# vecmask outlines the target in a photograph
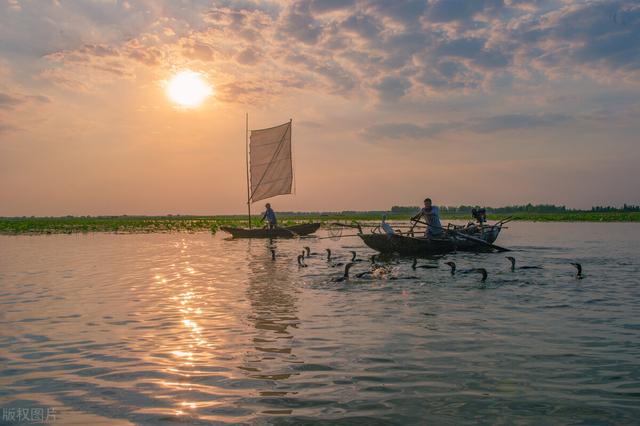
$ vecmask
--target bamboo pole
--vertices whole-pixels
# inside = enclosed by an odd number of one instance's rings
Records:
[[[247,190],[247,196],[248,218],[248,226],[251,230],[251,200],[250,187],[249,154],[249,141],[248,118],[248,111],[246,114],[246,127],[245,131],[246,147],[246,168]]]

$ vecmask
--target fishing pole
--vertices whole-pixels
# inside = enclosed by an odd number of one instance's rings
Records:
[[[315,239],[327,239],[349,237],[353,237],[360,236],[360,234],[352,234],[350,235],[333,236],[323,237],[319,237]]]

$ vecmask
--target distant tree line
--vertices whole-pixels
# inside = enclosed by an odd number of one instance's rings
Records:
[[[488,213],[497,213],[502,214],[526,212],[535,213],[557,213],[586,211],[578,209],[568,209],[565,205],[560,206],[549,204],[529,204],[523,205],[516,205],[500,207],[484,207]],[[595,212],[636,212],[640,211],[640,205],[630,205],[624,204],[623,207],[601,206],[592,207],[590,211]],[[472,209],[481,206],[462,205],[458,206],[439,206],[442,212],[457,213],[470,214]],[[392,206],[391,212],[397,214],[412,214],[421,209],[417,206]]]
[[[620,208],[609,206],[595,206],[591,208],[591,211],[596,212],[640,212],[640,205],[630,205],[624,204],[622,208]]]

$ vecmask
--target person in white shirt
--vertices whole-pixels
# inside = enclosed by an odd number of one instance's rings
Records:
[[[439,214],[439,207],[432,205],[432,201],[429,197],[424,200],[424,207],[410,220],[417,221],[423,216],[427,225],[427,229],[425,233],[425,237],[436,237],[441,235],[443,231],[440,221]]]

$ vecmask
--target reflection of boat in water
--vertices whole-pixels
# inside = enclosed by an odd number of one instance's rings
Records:
[[[285,227],[279,227],[271,229],[265,228],[255,228],[251,229],[243,228],[238,228],[222,226],[220,229],[231,234],[235,238],[290,238],[300,236],[305,236],[315,232],[319,229],[321,223],[310,223],[306,224],[301,224]]]
[[[253,379],[265,380],[264,385],[265,389],[259,392],[265,396],[284,395],[289,392],[281,383],[295,373],[292,366],[302,362],[293,352],[293,332],[299,326],[296,285],[292,279],[291,265],[287,266],[271,260],[271,256],[250,256],[248,267],[249,273],[246,294],[251,308],[246,319],[253,325],[253,348],[246,353],[244,365],[238,367]],[[259,249],[268,252],[273,246],[265,242],[264,246],[258,243]]]
[[[374,228],[371,233],[358,232],[358,235],[368,247],[382,253],[396,253],[402,255],[419,255],[424,256],[444,254],[456,251],[484,252],[495,250],[493,244],[498,237],[502,228],[502,223],[478,228],[444,229],[442,237],[432,238],[397,233],[393,234],[382,233],[379,228]]]
[[[291,194],[293,186],[293,168],[291,142],[292,120],[284,124],[266,129],[252,130],[249,139],[248,120],[247,114],[246,137],[247,191],[248,220],[249,228],[221,227],[223,231],[230,233],[234,238],[289,238],[313,233],[320,227],[319,223],[304,224],[281,228],[265,229],[251,227],[251,204],[255,202],[279,195]]]

